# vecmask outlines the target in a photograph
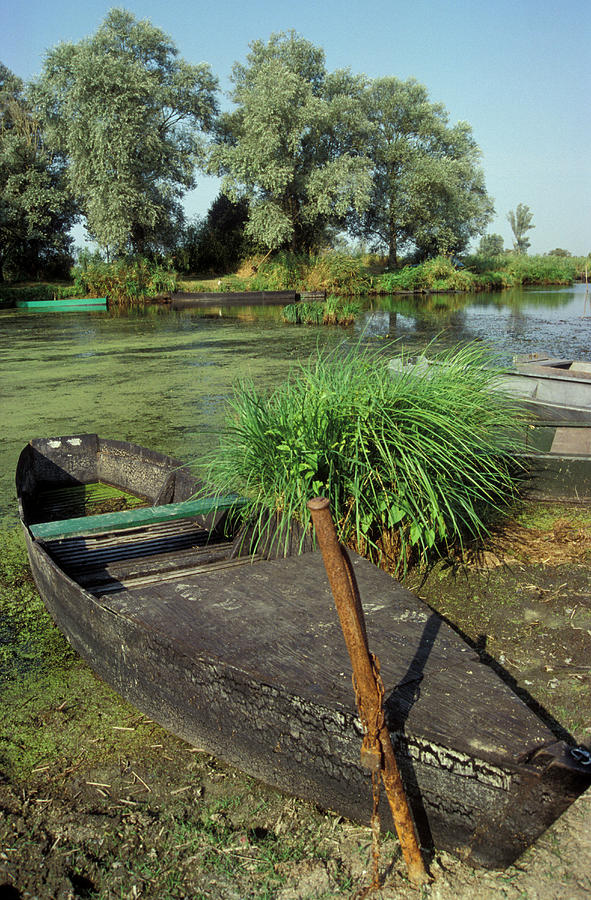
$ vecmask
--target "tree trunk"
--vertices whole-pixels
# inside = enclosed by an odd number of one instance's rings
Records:
[[[390,233],[388,251],[388,268],[396,268],[398,264],[397,249],[396,233],[394,229],[390,229]]]

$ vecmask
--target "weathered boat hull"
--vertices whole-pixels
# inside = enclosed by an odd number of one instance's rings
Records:
[[[68,449],[67,439],[34,443],[22,452],[17,477],[24,531],[34,577],[50,613],[78,652],[122,695],[174,733],[268,783],[366,824],[371,814],[370,779],[359,763],[360,729],[350,678],[350,668],[319,553],[254,560],[240,556],[239,542],[231,544],[224,559],[207,567],[204,558],[170,568],[171,554],[162,551],[155,570],[155,554],[133,557],[140,536],[130,533],[43,543],[35,539],[29,525],[35,511],[35,484],[57,477],[95,477],[91,462],[93,439],[84,438],[89,447]],[[381,660],[389,724],[423,844],[442,847],[483,865],[502,866],[514,860],[589,783],[588,772],[571,760],[548,726],[512,692],[438,616],[383,572],[353,554],[353,563],[365,609],[370,645]],[[96,440],[96,457],[114,482],[155,499],[173,474],[172,502],[185,500],[191,489],[191,477],[174,461],[129,445]],[[123,552],[134,558],[135,569],[110,557]],[[214,540],[202,552],[214,555],[223,542]]]
[[[520,436],[526,449],[519,456],[529,473],[529,480],[523,487],[531,499],[585,502],[591,500],[591,375],[583,373],[579,379],[580,394],[573,393],[573,384],[577,387],[577,377],[569,376],[567,371],[539,365],[541,375],[527,371],[530,364],[523,364],[524,372],[505,372],[498,378],[497,387],[511,397],[516,398],[526,414],[532,415]],[[405,361],[401,356],[390,360],[389,367],[393,373],[416,373],[420,377],[427,376],[432,363],[428,358],[421,356],[414,361]]]

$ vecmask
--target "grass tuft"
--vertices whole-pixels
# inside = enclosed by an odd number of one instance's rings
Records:
[[[489,520],[514,501],[520,470],[515,462],[516,440],[510,435],[518,413],[515,403],[493,389],[497,374],[490,353],[477,344],[438,354],[429,370],[391,373],[385,355],[359,346],[323,354],[299,366],[290,378],[269,395],[260,394],[251,382],[238,383],[219,446],[208,467],[207,478],[220,492],[236,492],[249,498],[250,514],[262,528],[270,515],[277,516],[277,539],[287,542],[291,521],[309,527],[306,501],[319,494],[329,497],[341,540],[389,568],[404,567],[411,556],[425,559],[431,552],[486,533]]]
[[[293,324],[320,325],[352,325],[362,309],[361,301],[339,297],[335,295],[329,295],[325,301],[300,302],[286,305],[282,310],[282,317],[284,321]]]

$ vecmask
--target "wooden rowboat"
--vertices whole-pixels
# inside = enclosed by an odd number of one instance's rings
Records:
[[[514,396],[522,399],[537,416],[542,418],[591,423],[591,362],[552,357],[548,354],[542,352],[514,357],[514,370],[504,373],[499,386]]]
[[[87,310],[106,310],[108,301],[104,298],[69,298],[46,300],[16,300],[16,308],[40,311],[64,311]]]
[[[514,357],[514,368],[500,372],[495,386],[506,394],[521,401],[525,409],[529,409],[536,419],[561,423],[579,423],[591,426],[591,362],[553,358],[543,352]],[[416,357],[405,358],[400,355],[389,360],[389,369],[394,374],[410,373],[423,377],[435,363],[423,354]]]
[[[307,544],[302,555],[280,555],[262,541],[254,555],[242,529],[226,532],[222,526],[237,498],[217,498],[209,502],[191,500],[197,484],[178,460],[123,442],[80,435],[31,441],[20,455],[16,478],[20,513],[34,578],[48,610],[73,646],[119,693],[172,732],[263,781],[360,822],[368,823],[372,807],[370,777],[359,761],[361,730],[351,683],[350,666],[320,555]],[[381,660],[388,723],[423,847],[436,846],[488,867],[508,864],[551,823],[591,781],[591,766],[576,760],[547,724],[514,693],[441,618],[389,576],[353,553],[352,560],[364,606],[370,647]],[[152,505],[82,516],[101,482],[110,498],[132,494]],[[392,824],[385,804],[383,822]]]
[[[518,400],[525,414],[527,423],[519,437],[525,447],[519,458],[529,473],[529,484],[524,486],[531,499],[591,502],[591,373],[568,375],[568,365],[591,371],[591,364],[548,359],[548,363],[564,362],[565,370],[544,363],[542,367],[537,365],[537,354],[531,370],[529,362],[519,363],[524,372],[510,371],[501,373],[496,386],[507,395]],[[428,377],[433,361],[424,356],[407,359],[399,356],[390,360],[389,368],[395,377],[400,374],[422,377]],[[539,367],[541,374],[535,373]]]
[[[579,421],[541,421],[535,418],[525,430],[524,444],[527,448],[521,458],[530,474],[530,483],[524,486],[525,492],[531,499],[544,500],[561,500],[587,503],[591,501],[591,423]]]

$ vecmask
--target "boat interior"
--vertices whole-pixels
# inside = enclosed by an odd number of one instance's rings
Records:
[[[171,458],[145,451],[143,460],[134,446],[118,442],[102,442],[94,435],[43,442],[44,448],[31,443],[21,457],[17,475],[22,516],[33,536],[66,574],[88,591],[97,595],[179,578],[218,568],[240,565],[253,559],[251,535],[243,526],[239,515],[240,497],[194,497],[199,486],[187,468]]]

